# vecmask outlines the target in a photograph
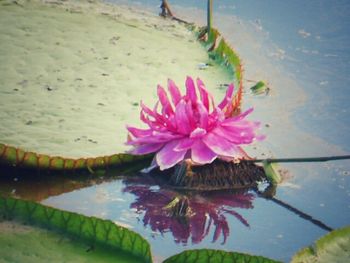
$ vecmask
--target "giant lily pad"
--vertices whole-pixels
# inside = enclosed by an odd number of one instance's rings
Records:
[[[116,258],[118,258],[118,262],[134,262],[139,260],[129,254],[118,251],[118,252],[98,246],[92,247],[85,243],[77,241],[73,239],[62,237],[62,235],[48,230],[31,226],[27,226],[13,222],[5,221],[0,223],[1,234],[0,237],[0,251],[2,262],[87,262],[116,262]]]
[[[349,262],[350,258],[350,225],[333,231],[317,240],[313,246],[309,246],[299,251],[293,258],[291,262],[293,263],[320,262],[318,263],[327,262]]]
[[[217,250],[205,249],[201,249],[199,250],[189,250],[173,256],[165,260],[164,263],[195,263],[199,262],[204,263],[221,263],[238,262],[261,263],[275,263],[279,261],[272,260],[264,257],[258,256],[252,256],[247,254],[234,252],[229,252]]]
[[[1,222],[2,234],[0,240],[0,254],[4,256],[5,262],[13,262],[13,257],[17,258],[22,262],[47,262],[51,259],[60,261],[70,257],[71,262],[99,262],[95,260],[106,262],[145,262],[151,262],[151,254],[148,242],[139,235],[125,228],[119,226],[108,220],[104,220],[93,217],[88,217],[74,213],[60,210],[46,206],[33,202],[16,199],[0,197],[0,217],[6,221]],[[17,257],[18,251],[21,251],[20,255]]]
[[[127,136],[125,124],[136,124],[139,120],[139,104],[141,99],[147,105],[156,100],[155,87],[171,78],[177,83],[182,83],[186,75],[198,76],[203,80],[215,97],[222,97],[223,91],[216,88],[222,83],[232,82],[232,74],[223,67],[214,65],[206,70],[200,70],[196,65],[209,62],[207,51],[196,40],[196,36],[182,25],[136,9],[94,1],[65,1],[47,0],[18,1],[2,0],[0,6],[0,55],[1,59],[0,70],[1,85],[0,108],[1,123],[0,128],[0,142],[44,154],[71,157],[75,158],[108,155],[124,151],[130,148],[124,145]]]

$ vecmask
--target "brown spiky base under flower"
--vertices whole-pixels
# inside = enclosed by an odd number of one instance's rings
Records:
[[[173,187],[186,190],[204,190],[206,191],[211,190],[234,189],[239,189],[256,187],[258,181],[262,181],[266,180],[266,176],[263,167],[256,165],[252,162],[242,161],[238,163],[221,161],[222,160],[216,160],[211,164],[203,165],[199,166],[187,161],[182,162],[169,172],[169,177],[168,184]]]

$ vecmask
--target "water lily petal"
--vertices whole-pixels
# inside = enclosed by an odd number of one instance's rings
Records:
[[[139,137],[148,136],[152,134],[152,130],[150,129],[141,129],[129,126],[127,126],[127,130],[131,133],[131,135],[137,138]]]
[[[166,127],[166,129],[172,132],[176,132],[176,123],[174,120],[173,110],[171,105],[169,104],[171,103],[167,104],[171,107],[170,111],[165,107],[162,108],[162,114],[164,115],[160,115],[158,112],[158,108],[159,102],[158,100],[154,107],[153,112],[157,114],[157,121],[160,123],[162,123],[162,126]]]
[[[197,139],[191,148],[191,159],[196,163],[201,164],[205,164],[213,162],[217,156],[218,155],[214,152],[208,147],[199,139]]]
[[[157,129],[155,130],[164,129],[169,130],[174,132],[175,130],[176,132],[176,123],[174,120],[173,112],[172,108],[171,109],[167,109],[166,112],[165,116],[160,115],[157,111],[157,106],[158,102],[155,106],[153,111],[141,102],[141,107],[142,109],[140,113],[140,119],[145,123],[152,129]],[[169,102],[168,106],[172,107]],[[144,113],[146,113],[148,117],[146,117]],[[163,110],[164,112],[164,107]]]
[[[163,106],[162,110],[162,114],[164,118],[164,119],[168,118],[174,114],[173,108],[172,107],[170,103],[167,103],[169,104]]]
[[[248,115],[253,112],[254,108],[249,108],[249,109],[242,113],[237,116],[236,116],[229,118],[225,119],[222,124],[225,125],[227,124],[230,125],[230,123],[235,122],[242,120]]]
[[[156,122],[155,121],[151,121],[148,117],[147,118],[142,110],[141,109],[140,116],[140,120],[146,124],[152,129],[152,126],[155,125]]]
[[[191,77],[187,77],[186,82],[186,97],[194,103],[197,101],[197,96],[195,88],[195,85],[193,79]]]
[[[157,93],[159,100],[163,106],[168,104],[169,102],[169,100],[166,92],[162,86],[158,85],[157,88]]]
[[[230,157],[234,157],[236,156],[238,152],[237,145],[229,141],[225,138],[218,135],[214,133],[208,133],[207,135],[202,138],[203,142],[214,152],[218,155],[228,156]]]
[[[145,113],[150,117],[152,117],[155,121],[160,122],[162,122],[162,116],[155,111],[152,110],[148,107],[141,101],[141,104],[140,105],[142,110],[140,111]]]
[[[206,89],[204,84],[201,79],[197,78],[197,85],[200,95],[201,100],[205,108],[209,111],[209,95],[207,90]]]
[[[213,112],[209,114],[208,119],[208,126],[207,130],[210,130],[217,126],[217,124],[222,123],[225,119],[224,113],[222,112],[220,108],[216,107]]]
[[[174,149],[178,143],[178,140],[174,140],[166,144],[165,145],[156,155],[156,161],[160,168],[160,170],[164,170],[169,168],[173,166],[182,160],[183,160],[185,155],[187,151],[186,150],[182,151],[175,151]]]
[[[164,143],[173,140],[178,139],[182,137],[182,135],[178,134],[173,134],[168,132],[158,131],[153,131],[151,135],[141,137],[132,139],[132,142],[128,142],[129,145],[137,145],[151,143]]]
[[[168,116],[170,117],[165,119],[167,129],[172,132],[177,133],[177,128],[176,119],[174,115],[170,115],[172,116]]]
[[[159,102],[158,100],[153,108],[153,111],[156,115],[156,113],[159,114],[158,111]]]
[[[255,133],[255,131],[259,126],[260,124],[255,122],[251,122],[246,120],[242,120],[240,121],[232,122],[228,124],[229,123],[222,123],[221,126],[224,127],[224,128],[236,133]]]
[[[197,104],[197,111],[199,119],[198,127],[199,126],[201,128],[206,129],[208,128],[208,124],[209,116],[207,108],[205,107],[203,103],[199,101]]]
[[[166,92],[162,86],[158,85],[157,89],[157,93],[159,98],[159,100],[163,108],[162,113],[163,111],[163,114],[169,115],[173,114],[173,109],[171,105]]]
[[[179,133],[184,134],[189,134],[192,129],[191,130],[191,125],[189,120],[188,113],[186,109],[186,102],[183,100],[182,100],[177,104],[175,112],[175,118],[178,130]]]
[[[194,111],[196,106],[196,104],[193,105],[192,101],[190,100],[186,102],[186,112],[189,122],[191,128],[189,129],[191,130],[195,129],[197,126],[197,120],[196,115]]]
[[[143,112],[147,113],[146,114],[151,116],[154,117],[156,116],[156,112],[153,111],[148,107],[141,101],[140,105]]]
[[[169,103],[166,91],[164,89],[161,85],[158,84],[157,87],[157,95],[161,104],[163,105],[167,105],[165,104]]]
[[[148,117],[147,118],[142,110],[140,113],[140,117],[141,121],[142,121],[146,124],[153,130],[161,130],[164,128],[158,123],[160,122],[150,120]]]
[[[263,138],[262,136],[258,136],[256,133],[257,128],[259,127],[257,123],[244,120],[238,122],[234,122],[229,125],[225,124],[220,125],[225,132],[227,137],[227,139],[232,138],[239,138],[243,141],[240,143],[250,143],[254,140],[262,140]]]
[[[171,96],[173,102],[175,106],[176,106],[181,99],[181,94],[178,88],[174,82],[170,79],[168,79],[168,89]]]
[[[218,106],[220,109],[223,109],[228,103],[232,101],[232,98],[234,89],[234,85],[232,84],[230,84],[226,92],[226,94],[223,100],[222,101]]]
[[[182,138],[176,146],[175,146],[174,150],[177,151],[182,151],[190,149],[195,141],[194,139],[188,138],[183,138],[183,140]]]
[[[218,125],[212,132],[213,133],[220,137],[224,138],[230,142],[236,144],[236,145],[243,144],[248,144],[252,142],[255,138],[255,134],[253,130],[243,129],[235,129],[233,128],[231,129],[227,127]]]
[[[147,154],[151,153],[156,152],[163,147],[164,144],[162,143],[157,143],[153,144],[145,144],[137,146],[131,151],[132,154],[139,155]]]

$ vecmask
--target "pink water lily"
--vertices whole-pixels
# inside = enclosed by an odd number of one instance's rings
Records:
[[[148,127],[146,130],[128,126],[129,134],[127,144],[135,147],[130,153],[138,155],[156,153],[155,158],[155,162],[161,170],[167,169],[186,159],[190,159],[195,164],[201,165],[213,162],[217,158],[225,160],[230,160],[248,158],[248,157],[239,145],[252,143],[255,139],[263,139],[256,134],[256,130],[259,126],[259,123],[246,120],[245,117],[254,110],[251,108],[240,114],[234,115],[237,106],[232,103],[234,100],[234,88],[233,84],[229,85],[224,98],[217,106],[214,103],[212,95],[208,92],[200,78],[196,80],[197,88],[191,76],[186,78],[186,94],[182,96],[178,88],[172,80],[168,80],[168,90],[170,98],[164,88],[158,85],[157,92],[159,99],[153,110],[141,103],[141,108],[140,118]]]

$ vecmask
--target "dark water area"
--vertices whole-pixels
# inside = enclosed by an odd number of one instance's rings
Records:
[[[143,174],[136,176],[128,176],[123,178],[96,182],[89,185],[76,183],[76,190],[71,189],[72,181],[68,179],[65,183],[59,182],[60,189],[70,188],[70,192],[60,194],[57,190],[53,196],[43,198],[42,203],[51,206],[88,215],[111,220],[117,224],[127,227],[139,233],[149,241],[152,247],[152,251],[158,263],[165,258],[187,249],[210,248],[244,252],[261,255],[288,262],[293,254],[301,248],[310,244],[316,239],[328,232],[327,227],[336,228],[347,224],[349,205],[343,195],[338,198],[328,198],[332,191],[327,185],[332,184],[338,186],[341,182],[327,176],[321,176],[313,183],[321,185],[316,191],[312,185],[306,189],[295,187],[293,191],[288,192],[278,189],[276,197],[272,199],[262,197],[254,191],[181,192],[159,185],[150,177]],[[309,216],[325,225],[321,226],[302,217]],[[181,217],[180,207],[187,207],[187,217]],[[310,191],[307,199],[299,199],[298,195],[303,195],[304,190]],[[334,213],[339,213],[341,208],[345,213],[334,218]],[[57,189],[54,183],[45,189],[52,189]],[[320,191],[325,197],[320,199]],[[301,214],[296,213],[293,209],[298,210]],[[309,170],[313,169],[311,164]]]
[[[128,228],[140,234],[149,241],[156,262],[162,262],[163,259],[187,249],[209,248],[243,252],[252,254],[261,255],[286,262],[300,249],[311,244],[330,230],[348,225],[350,212],[349,172],[343,171],[347,164],[343,160],[335,163],[329,163],[321,164],[295,164],[283,165],[290,173],[304,176],[297,176],[278,186],[274,195],[263,196],[255,190],[237,191],[189,192],[176,190],[162,184],[154,178],[143,173],[125,174],[111,172],[102,178],[96,175],[54,176],[43,176],[31,179],[27,176],[0,177],[0,193],[24,199],[34,200],[53,207],[113,221],[117,224]]]

